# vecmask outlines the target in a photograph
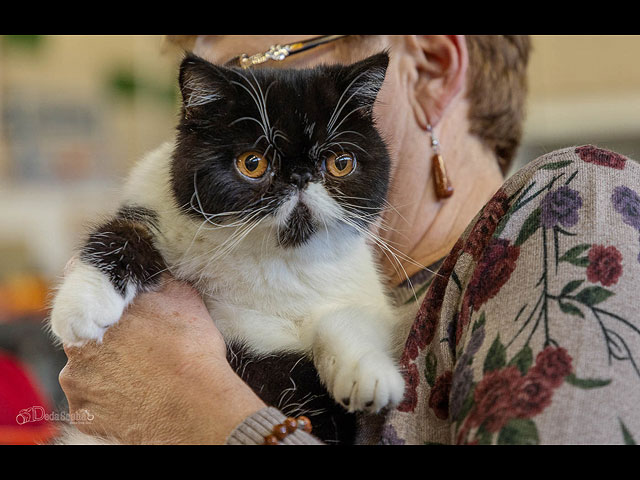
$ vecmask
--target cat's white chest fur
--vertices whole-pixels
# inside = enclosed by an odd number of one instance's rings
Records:
[[[200,286],[210,285],[212,293],[207,295],[207,288],[202,288],[214,319],[225,337],[245,343],[257,352],[291,351],[308,352],[312,350],[315,328],[321,328],[322,318],[333,311],[356,306],[378,312],[381,321],[394,323],[395,317],[379,283],[368,248],[362,240],[351,238],[350,247],[346,252],[324,252],[330,246],[318,236],[307,245],[292,252],[285,251],[258,257],[249,254],[231,255],[219,264],[220,271],[224,272],[224,278],[206,277]],[[392,328],[390,324],[382,327],[382,331]],[[251,243],[247,242],[246,248],[252,249]]]

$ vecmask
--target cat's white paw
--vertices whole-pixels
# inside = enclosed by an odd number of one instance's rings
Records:
[[[73,346],[79,346],[90,340],[101,341],[107,328],[117,322],[122,315],[126,306],[130,300],[117,292],[107,277],[96,268],[79,260],[66,276],[55,297],[50,317],[50,329],[62,343]]]
[[[385,407],[399,404],[403,399],[405,387],[404,378],[390,357],[380,352],[371,352],[364,355],[355,361],[333,357],[329,362],[327,385],[334,399],[351,412],[363,410],[373,412],[377,412]]]

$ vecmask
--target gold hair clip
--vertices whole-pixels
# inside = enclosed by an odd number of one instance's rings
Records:
[[[267,51],[251,55],[243,54],[237,56],[225,63],[225,66],[236,66],[245,69],[270,61],[282,61],[293,54],[308,50],[317,46],[325,44],[340,39],[349,35],[323,35],[306,40],[284,45],[276,44],[271,46]]]

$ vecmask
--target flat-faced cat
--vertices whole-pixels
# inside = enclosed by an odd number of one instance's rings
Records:
[[[376,266],[368,232],[383,208],[389,180],[389,153],[374,124],[372,108],[387,71],[388,55],[382,52],[352,65],[324,65],[309,69],[259,69],[248,71],[214,65],[191,54],[181,63],[179,79],[183,103],[176,139],[144,157],[134,168],[125,187],[120,209],[109,219],[92,230],[79,253],[79,261],[63,281],[54,300],[50,323],[53,333],[67,345],[101,339],[106,329],[117,322],[138,293],[156,288],[164,270],[198,287],[216,324],[230,346],[230,358],[240,372],[269,358],[297,358],[315,369],[304,369],[304,378],[314,377],[341,406],[340,411],[375,411],[401,402],[405,386],[394,355],[401,318],[393,308]],[[301,390],[301,384],[285,374],[283,385],[261,378],[268,404],[289,399],[281,389]],[[321,419],[313,420],[314,430],[322,437]]]

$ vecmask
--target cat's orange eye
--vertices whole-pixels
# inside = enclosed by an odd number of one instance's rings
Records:
[[[255,179],[259,178],[266,172],[268,165],[268,160],[261,154],[253,151],[249,151],[238,156],[236,162],[236,166],[240,173],[247,177]]]
[[[356,166],[356,162],[355,158],[351,153],[344,153],[333,154],[327,158],[325,165],[326,165],[326,170],[332,175],[336,177],[343,177],[353,172]]]

